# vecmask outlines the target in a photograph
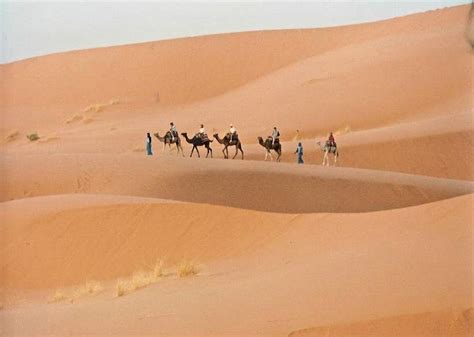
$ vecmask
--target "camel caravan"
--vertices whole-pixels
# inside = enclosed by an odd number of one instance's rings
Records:
[[[162,153],[168,147],[170,151],[176,149],[177,155],[181,154],[184,158],[184,152],[180,135],[185,139],[187,143],[192,144],[192,149],[189,157],[193,157],[194,151],[196,151],[198,157],[200,157],[199,147],[203,146],[206,150],[206,158],[210,156],[213,157],[213,151],[210,144],[215,140],[209,138],[202,123],[199,130],[191,139],[186,132],[178,133],[176,126],[171,121],[169,130],[162,137],[158,132],[153,135],[163,144]],[[244,153],[242,145],[235,127],[231,124],[228,132],[221,138],[218,133],[212,134],[216,141],[223,146],[222,152],[225,159],[229,159],[229,147],[235,147],[235,152],[232,159],[235,159],[240,153],[242,161],[244,158]],[[263,137],[257,137],[259,143],[265,150],[265,162],[269,157],[272,162],[274,158],[273,152],[276,156],[276,161],[280,162],[282,154],[282,146],[280,142],[280,133],[276,126],[274,127],[271,134],[264,141]],[[328,139],[324,142],[318,141],[316,143],[324,153],[322,165],[329,166],[329,155],[333,155],[334,159],[334,167],[337,163],[337,159],[339,155],[333,133],[331,132]],[[298,163],[303,163],[302,157],[303,153],[302,145],[300,142],[296,152],[298,155]],[[148,155],[152,155],[151,146],[151,138],[149,134],[147,136],[147,151]]]

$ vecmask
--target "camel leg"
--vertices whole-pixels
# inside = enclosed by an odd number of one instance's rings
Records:
[[[227,159],[228,157],[228,155],[226,155],[227,146],[226,145],[222,151],[224,156],[224,159]]]
[[[239,150],[238,146],[237,145],[236,147],[235,156],[234,154],[233,158],[234,160],[237,155]]]
[[[163,144],[162,153],[164,153],[166,144],[165,141]]]
[[[198,158],[200,158],[200,153],[197,146],[196,148],[195,146],[196,151],[198,155]]]
[[[213,157],[212,150],[209,146],[205,147],[207,148],[207,151],[206,158],[208,158],[210,152],[211,156],[211,159]]]
[[[325,151],[324,160],[325,166],[329,166],[329,164],[328,151]]]
[[[268,153],[270,156],[271,161],[273,161],[273,157],[270,150],[269,152],[268,150]]]

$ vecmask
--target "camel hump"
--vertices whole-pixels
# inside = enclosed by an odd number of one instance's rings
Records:
[[[195,136],[196,138],[201,139],[202,142],[211,142],[214,140],[209,139],[208,135],[207,134],[203,134],[197,133]]]
[[[226,138],[230,140],[232,136],[232,140],[235,141],[239,139],[238,133],[231,134],[230,132],[226,134]]]

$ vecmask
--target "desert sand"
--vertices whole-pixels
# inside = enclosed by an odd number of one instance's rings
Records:
[[[0,189],[0,336],[389,336],[472,336],[473,199],[472,52],[467,38],[469,6],[459,6],[378,22],[331,28],[225,34],[53,54],[1,65]],[[153,137],[154,156],[145,156],[145,132],[165,132],[171,120],[192,136],[203,122],[209,134],[224,134],[231,122],[237,127],[246,158],[223,160],[222,145],[212,142],[213,158],[188,158],[192,147],[184,141],[185,158],[168,149]],[[267,136],[276,124],[282,133],[283,162],[264,161],[265,151],[257,142],[257,136]],[[326,139],[328,131],[334,131],[340,154],[337,166],[322,166],[322,152],[316,142]],[[296,165],[294,151],[299,140],[305,147],[305,165]],[[182,278],[185,264],[191,272]],[[37,133],[38,140],[27,139]]]

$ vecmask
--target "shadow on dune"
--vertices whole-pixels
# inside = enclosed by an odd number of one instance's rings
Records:
[[[112,155],[83,154],[79,155],[51,155],[46,166],[42,156],[7,156],[5,168],[8,178],[0,183],[2,201],[42,195],[85,193],[123,195],[146,197],[219,205],[262,211],[283,213],[350,212],[367,212],[412,206],[454,197],[472,192],[473,184],[469,182],[371,170],[312,166],[301,167],[292,164],[249,161],[231,161],[211,159],[155,158],[145,158],[135,155],[116,156]]]

